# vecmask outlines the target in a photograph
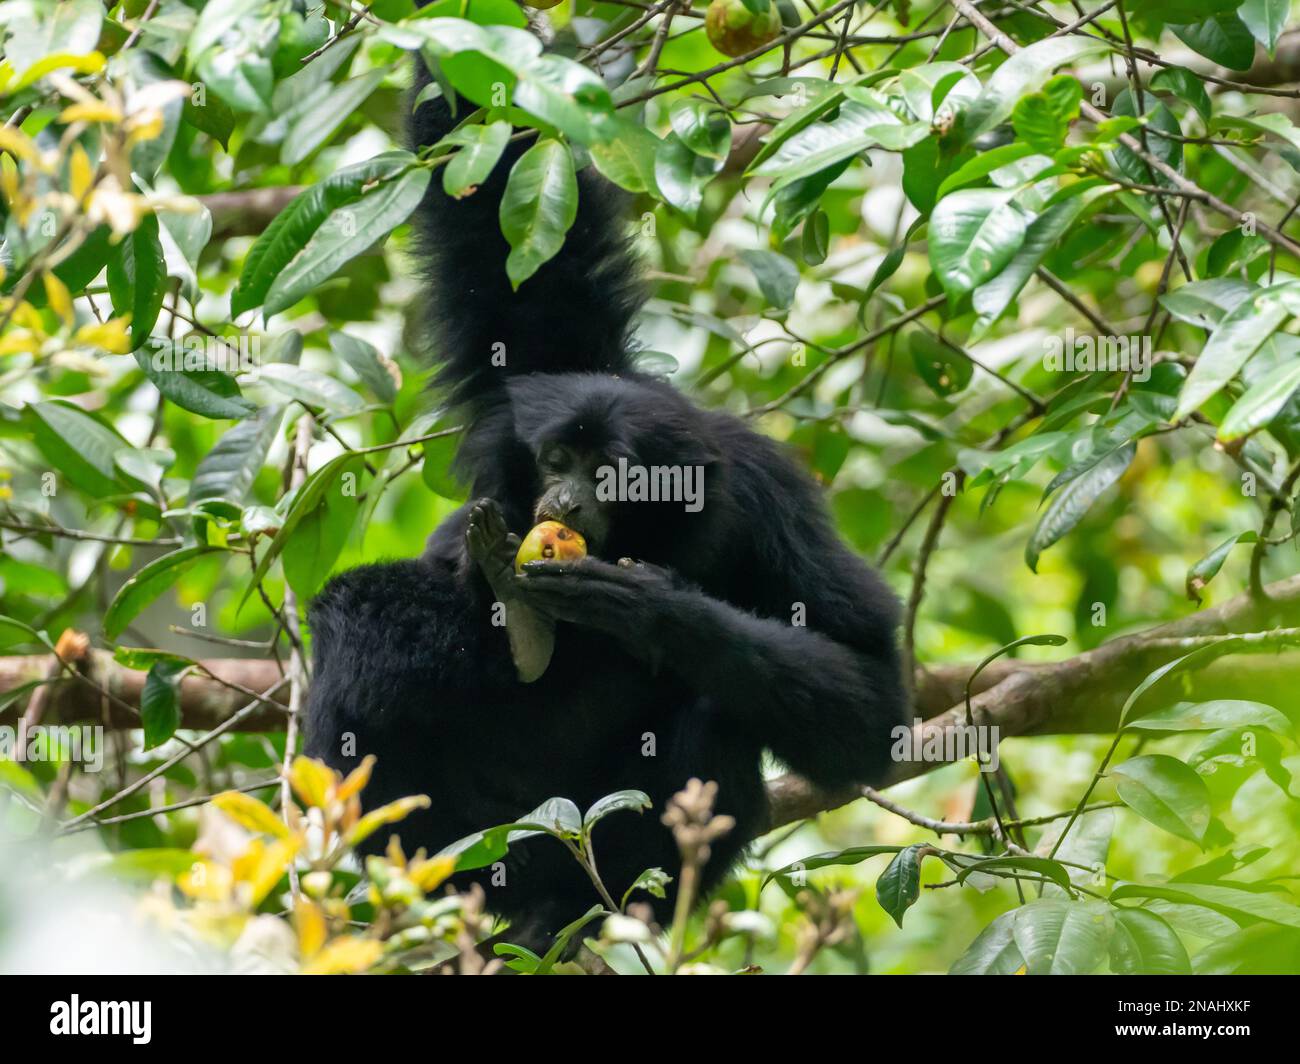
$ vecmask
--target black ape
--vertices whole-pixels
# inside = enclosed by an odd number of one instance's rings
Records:
[[[636,373],[628,347],[629,325],[637,304],[633,269],[620,230],[617,195],[590,172],[580,176],[580,212],[561,253],[512,293],[497,208],[517,144],[478,191],[458,202],[443,195],[436,175],[422,213],[441,378],[470,423],[457,462],[478,501],[459,510],[433,533],[421,558],[365,566],[335,577],[310,607],[316,668],[309,707],[308,752],[344,770],[371,752],[379,757],[367,804],[425,792],[433,805],[396,826],[407,848],[433,851],[479,829],[516,819],[551,796],[569,797],[581,808],[618,788],[644,789],[655,803],[655,813],[614,815],[596,829],[595,847],[602,876],[617,897],[648,866],[677,867],[671,836],[658,820],[666,799],[692,776],[720,783],[719,810],[735,816],[738,827],[714,847],[705,887],[713,885],[765,824],[766,804],[759,762],[765,748],[814,782],[830,788],[879,779],[888,761],[890,731],[905,715],[895,639],[896,602],[882,580],[837,540],[814,483],[774,444],[729,415],[697,408],[664,382]],[[509,938],[533,942],[579,915],[598,899],[582,870],[555,841],[538,837],[511,848],[503,887],[479,873],[491,907],[513,921]],[[595,470],[623,458],[631,465],[703,468],[703,507],[692,513],[680,502],[608,502],[595,498]],[[562,520],[587,536],[592,554],[572,567],[515,577],[510,567],[517,535],[544,516]],[[555,642],[541,678],[522,683],[504,629],[491,623],[497,600]],[[416,145],[433,144],[453,124],[444,102],[422,103],[413,119]]]

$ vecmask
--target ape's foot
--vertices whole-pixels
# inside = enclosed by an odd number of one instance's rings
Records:
[[[500,508],[494,500],[484,498],[474,503],[471,509],[466,534],[466,542],[469,555],[479,566],[497,598],[502,601],[512,597],[514,563],[520,544],[519,537],[508,531]]]

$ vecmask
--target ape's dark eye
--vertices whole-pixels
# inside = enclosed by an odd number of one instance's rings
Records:
[[[572,456],[568,449],[561,446],[549,446],[542,451],[540,463],[543,469],[549,472],[565,472],[571,464]]]

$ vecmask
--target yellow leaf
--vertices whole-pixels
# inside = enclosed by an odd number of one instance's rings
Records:
[[[14,86],[14,91],[32,84],[52,71],[62,69],[70,69],[77,73],[98,73],[105,66],[105,57],[96,50],[84,55],[73,55],[65,53],[55,53],[42,57],[25,70]]]
[[[347,834],[346,840],[349,845],[355,846],[384,825],[401,820],[417,809],[430,807],[431,802],[427,795],[419,795],[403,798],[387,804],[364,815]]]
[[[152,108],[149,112],[132,117],[127,124],[129,131],[127,141],[128,148],[141,141],[154,139],[162,134],[164,127],[164,121],[162,113]]]
[[[43,280],[47,298],[51,309],[65,322],[71,325],[75,323],[71,294],[65,284],[53,272],[46,272],[43,276]]]
[[[245,853],[234,861],[232,868],[236,881],[242,885],[246,885],[247,894],[244,899],[251,909],[258,906],[286,873],[302,843],[302,838],[296,836],[285,839],[279,839],[268,846],[259,838],[254,838]]]
[[[15,329],[0,339],[0,356],[16,354],[38,354],[42,342],[41,338],[27,329]]]
[[[340,801],[344,801],[363,790],[368,783],[376,760],[375,755],[367,755],[358,766],[347,776],[339,787],[337,793],[337,797]]]
[[[74,334],[73,343],[100,348],[110,353],[125,354],[130,352],[130,340],[127,327],[129,323],[129,316],[110,319],[102,323],[89,323],[78,328]]]
[[[295,792],[303,802],[310,806],[324,808],[330,800],[330,791],[336,784],[338,774],[319,761],[300,755],[294,759],[290,772],[290,782]]]
[[[30,162],[36,161],[39,157],[39,153],[34,143],[21,130],[14,127],[0,126],[0,150],[8,152],[17,158]]]
[[[228,899],[233,885],[233,876],[231,870],[225,866],[212,861],[200,859],[177,878],[177,885],[181,891],[194,900],[216,902]]]
[[[455,856],[442,856],[412,863],[407,872],[408,877],[425,893],[435,889],[455,871],[456,861]]]
[[[319,952],[311,962],[303,967],[302,973],[308,975],[355,974],[368,970],[382,956],[383,946],[376,940],[348,936],[334,939]]]
[[[61,123],[68,124],[78,121],[95,122],[120,122],[123,117],[121,111],[109,104],[101,101],[90,102],[73,104],[64,109],[58,118]]]
[[[324,915],[319,906],[305,898],[299,896],[293,912],[293,919],[297,934],[300,953],[304,960],[308,960],[320,951],[327,937],[327,929]]]
[[[80,144],[75,144],[70,154],[69,167],[69,190],[77,203],[81,204],[92,186],[94,177],[94,168],[87,154]]]
[[[237,823],[251,831],[283,838],[289,835],[288,829],[275,812],[262,802],[248,794],[232,791],[217,794],[212,800],[212,804]]]

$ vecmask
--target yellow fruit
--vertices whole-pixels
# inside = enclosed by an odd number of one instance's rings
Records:
[[[556,521],[544,521],[533,528],[523,540],[516,556],[515,569],[519,573],[526,563],[534,561],[575,561],[585,556],[587,552],[585,540],[581,534]]]
[[[775,0],[768,0],[767,7],[763,13],[757,14],[748,9],[742,0],[711,0],[706,15],[706,34],[711,44],[720,52],[730,57],[738,57],[772,41],[780,35],[782,28],[781,18]]]

